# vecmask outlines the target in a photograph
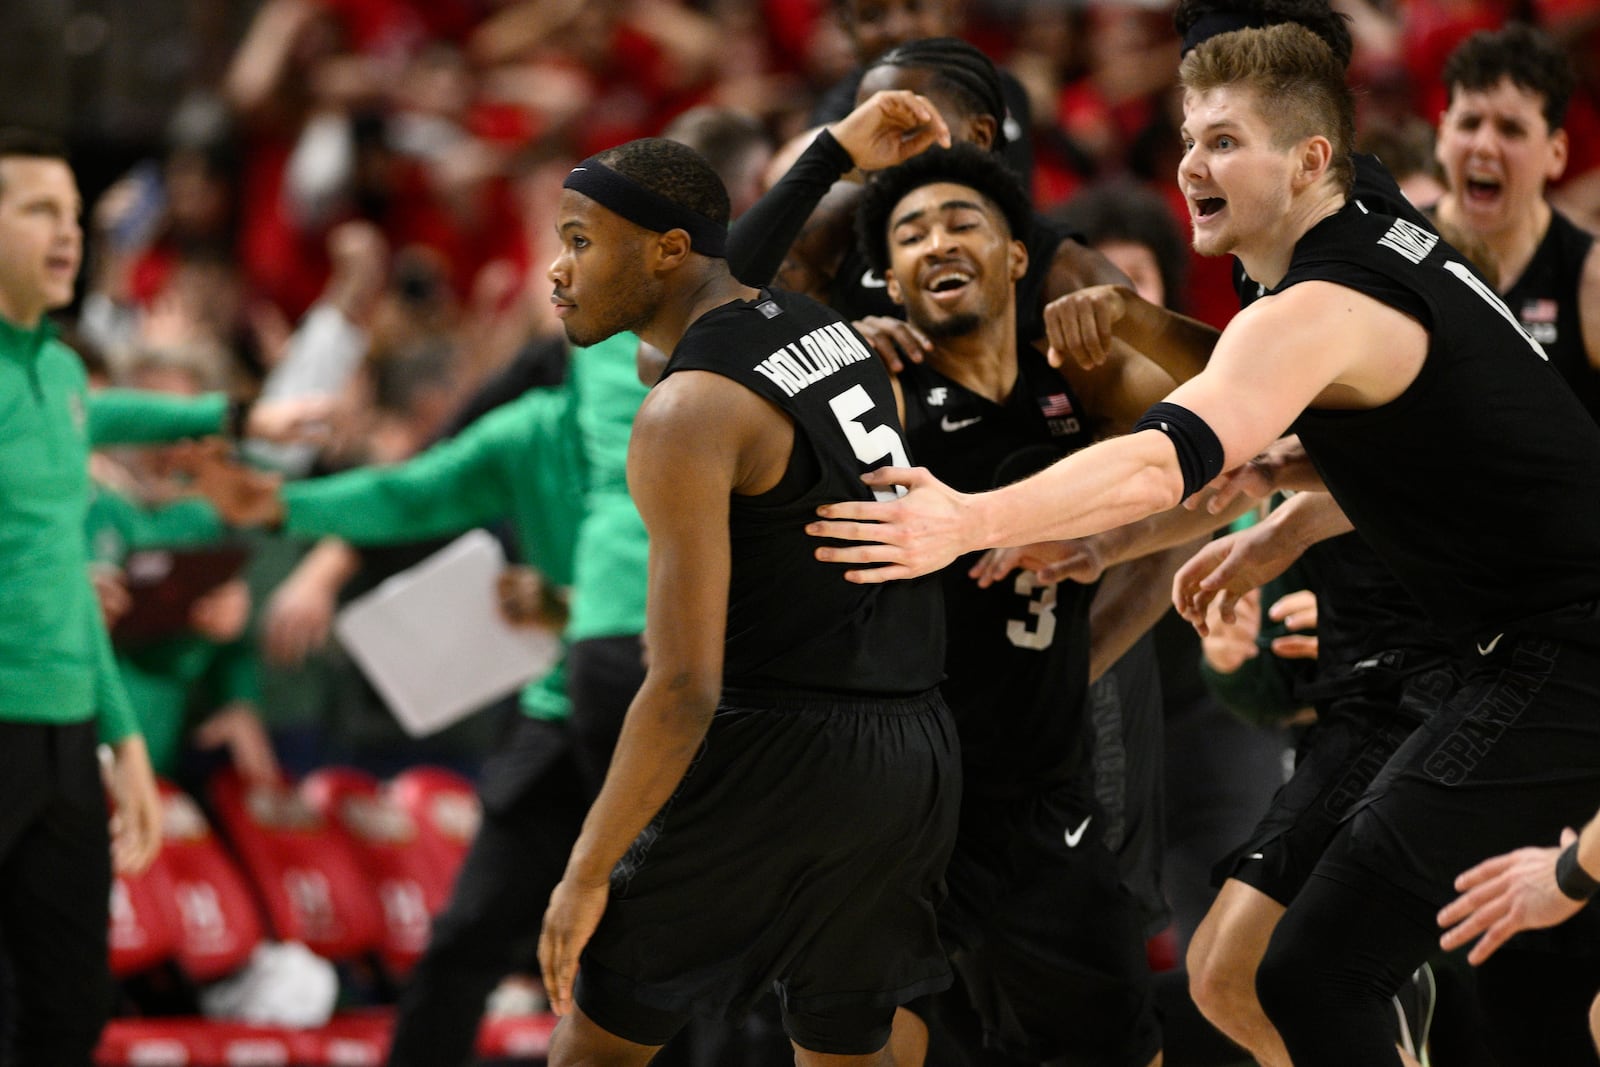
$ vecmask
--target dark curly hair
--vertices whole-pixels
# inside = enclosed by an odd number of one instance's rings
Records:
[[[1568,56],[1548,35],[1526,24],[1514,22],[1497,31],[1478,31],[1459,45],[1446,62],[1441,77],[1452,100],[1457,90],[1475,91],[1490,90],[1505,77],[1518,87],[1543,97],[1543,113],[1550,131],[1554,131],[1563,125],[1575,78]]]
[[[932,183],[947,182],[972,188],[994,205],[1004,218],[1013,237],[1022,239],[1031,227],[1032,212],[1028,195],[1017,176],[994,154],[970,144],[959,143],[948,149],[934,147],[895,167],[873,174],[855,214],[858,247],[873,270],[882,276],[889,267],[888,234],[889,217],[895,206],[912,191]]]
[[[700,153],[678,142],[662,138],[642,138],[605,150],[596,157],[600,162],[677,204],[706,217],[719,225],[726,226],[730,218],[730,200],[726,189],[716,171]]]
[[[1282,23],[1300,24],[1324,40],[1343,68],[1349,66],[1353,52],[1353,44],[1347,15],[1334,11],[1327,0],[1179,0],[1173,15],[1175,29],[1184,42],[1185,53],[1218,33],[1244,28],[1261,28]]]

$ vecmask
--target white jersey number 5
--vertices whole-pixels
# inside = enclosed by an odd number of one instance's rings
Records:
[[[902,439],[893,425],[881,424],[869,430],[861,421],[862,416],[872,411],[874,405],[864,387],[857,384],[831,399],[830,406],[841,426],[856,458],[869,469],[882,465],[886,459],[891,466],[909,467],[909,461]],[[906,492],[903,487],[896,486],[887,488],[875,488],[873,492],[876,499],[885,501],[894,499]]]

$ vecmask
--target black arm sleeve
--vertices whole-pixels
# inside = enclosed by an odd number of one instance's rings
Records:
[[[771,283],[785,256],[822,198],[839,178],[854,167],[853,160],[825,128],[781,179],[733,225],[727,243],[727,258],[732,273],[743,284],[759,287]]]

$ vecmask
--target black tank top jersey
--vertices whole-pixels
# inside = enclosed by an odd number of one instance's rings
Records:
[[[1062,242],[1072,236],[1071,231],[1035,212],[1028,234],[1024,238],[1029,258],[1027,272],[1016,284],[1017,329],[1019,346],[1029,345],[1045,336],[1043,313],[1046,285],[1056,250]],[[904,309],[889,297],[885,280],[871,269],[856,244],[852,241],[828,290],[828,303],[850,322],[875,315],[904,319]]]
[[[1370,411],[1307,409],[1294,425],[1326,483],[1363,536],[1441,629],[1455,636],[1482,636],[1501,624],[1600,596],[1600,431],[1491,289],[1453,248],[1416,224],[1373,212],[1354,200],[1301,238],[1279,292],[1303,281],[1325,280],[1356,290],[1406,313],[1430,330],[1429,352],[1417,377],[1396,400]]]
[[[1504,300],[1530,335],[1537,340],[1593,418],[1600,423],[1600,374],[1589,364],[1580,318],[1580,287],[1585,261],[1594,244],[1594,237],[1553,210],[1550,224],[1531,261],[1513,286],[1504,293]]]
[[[1016,574],[985,591],[966,575],[976,553],[962,557],[943,571],[948,640],[943,691],[958,725],[968,790],[1000,795],[1066,779],[1081,758],[1083,710],[1088,677],[1088,609],[1095,588],[1070,582],[1041,586],[1028,574]],[[907,437],[917,461],[958,491],[980,491],[1020,479],[1091,442],[1077,395],[1036,350],[1020,350],[1018,382],[1003,405],[973,393],[925,364],[909,364],[900,377],[905,404]]]
[[[1386,166],[1374,155],[1352,152],[1353,182],[1350,198],[1361,201],[1369,210],[1403,219],[1432,231],[1435,229],[1433,222],[1425,213],[1411,204]],[[1242,308],[1264,294],[1262,287],[1246,275],[1241,263],[1235,258],[1233,266],[1234,283]]]
[[[1350,533],[1313,545],[1301,559],[1318,600],[1319,678],[1325,680],[1342,674],[1355,664],[1379,652],[1402,649],[1430,653],[1444,651],[1448,643],[1411,596],[1358,533]],[[1374,155],[1352,154],[1355,175],[1353,196],[1370,209],[1432,228],[1431,221],[1407,201],[1392,176]],[[1235,259],[1235,276],[1242,308],[1264,295],[1260,286],[1248,279]]]
[[[873,497],[860,478],[865,471],[891,463],[903,466],[908,462],[888,374],[874,352],[833,312],[803,295],[764,289],[756,300],[727,303],[694,321],[672,355],[662,376],[685,370],[711,371],[732,379],[774,404],[793,420],[795,437],[788,468],[777,487],[757,496],[732,495],[730,516],[731,560],[724,679],[726,687],[884,694],[916,693],[936,686],[943,674],[944,634],[939,582],[935,577],[862,586],[844,580],[842,565],[815,560],[819,540],[803,532],[821,503]]]

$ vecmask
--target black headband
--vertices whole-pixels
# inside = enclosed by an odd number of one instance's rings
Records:
[[[563,183],[563,188],[578,192],[625,219],[647,230],[662,233],[675,229],[685,230],[689,235],[693,252],[710,257],[725,258],[726,226],[669,199],[590,157],[573,169]]]
[[[1214,11],[1201,15],[1189,28],[1184,37],[1182,51],[1184,55],[1211,38],[1224,33],[1245,29],[1260,29],[1268,24],[1262,14],[1234,11]]]

